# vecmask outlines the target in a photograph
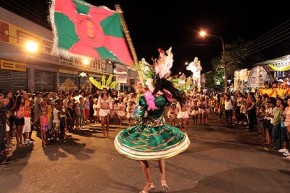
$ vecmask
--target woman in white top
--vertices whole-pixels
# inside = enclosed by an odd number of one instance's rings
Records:
[[[108,137],[109,127],[109,122],[110,118],[113,114],[113,105],[111,97],[110,97],[107,89],[105,87],[102,91],[102,92],[98,99],[97,106],[98,115],[99,115],[101,119],[101,123],[104,136],[104,137]]]
[[[226,123],[228,127],[232,127],[233,126],[232,122],[233,116],[233,111],[234,105],[230,95],[229,94],[225,94],[225,99],[224,103],[225,109]]]

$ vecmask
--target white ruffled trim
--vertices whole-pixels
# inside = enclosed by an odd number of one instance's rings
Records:
[[[155,160],[166,159],[177,155],[183,152],[189,147],[190,143],[190,141],[187,135],[185,133],[185,136],[183,140],[179,143],[172,147],[169,147],[169,148],[162,151],[157,151],[159,152],[154,151],[150,152],[138,151],[131,149],[125,146],[120,142],[119,137],[120,132],[115,138],[114,142],[115,148],[120,154],[122,154],[131,159],[138,160]]]

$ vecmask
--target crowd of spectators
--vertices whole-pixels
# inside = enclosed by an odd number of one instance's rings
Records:
[[[32,131],[36,132],[37,136],[42,139],[42,147],[46,148],[48,143],[55,142],[65,142],[68,137],[67,133],[76,131],[84,127],[97,123],[101,125],[103,133],[103,137],[108,137],[110,124],[113,124],[130,126],[135,124],[134,115],[134,110],[138,102],[138,93],[130,92],[130,93],[104,89],[92,92],[88,92],[83,90],[72,92],[41,92],[29,93],[22,90],[15,93],[9,92],[0,95],[0,156],[9,153],[14,145],[18,148],[33,145]],[[270,97],[266,94],[261,96],[257,93],[240,93],[240,92],[228,94],[214,92],[201,92],[191,91],[186,94],[186,104],[182,106],[176,102],[172,102],[165,112],[164,117],[170,124],[176,126],[183,131],[187,133],[189,128],[197,125],[210,125],[207,118],[211,115],[215,116],[225,123],[229,128],[244,127],[246,132],[258,131],[264,143],[274,150],[283,153],[286,159],[290,159],[289,148],[290,108],[290,98]]]

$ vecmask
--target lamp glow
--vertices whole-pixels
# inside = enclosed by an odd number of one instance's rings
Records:
[[[88,65],[90,63],[90,59],[86,58],[83,58],[83,61],[82,61],[84,65]]]
[[[37,52],[38,48],[38,43],[34,41],[28,41],[25,43],[25,47],[28,52],[33,53]]]

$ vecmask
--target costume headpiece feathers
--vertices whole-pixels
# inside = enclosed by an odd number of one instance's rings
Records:
[[[179,101],[182,105],[185,103],[183,95],[184,95],[184,92],[179,90],[174,87],[172,82],[168,80],[170,78],[171,70],[170,70],[173,65],[173,57],[172,48],[170,47],[166,52],[161,49],[158,49],[159,53],[159,55],[158,59],[154,59],[153,62],[153,66],[146,62],[147,61],[143,58],[141,63],[140,66],[141,71],[143,74],[142,78],[149,91],[154,95],[155,94],[159,91],[163,91],[163,93],[165,93],[166,98],[170,98],[172,97]]]

